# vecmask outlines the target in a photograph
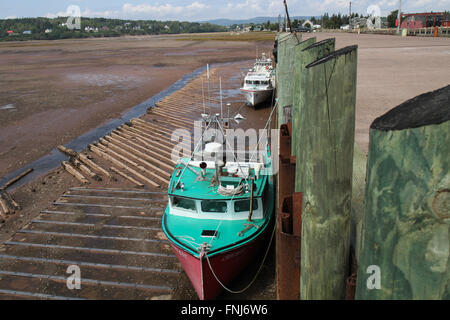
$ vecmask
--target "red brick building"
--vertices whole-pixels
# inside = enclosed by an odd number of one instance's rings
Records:
[[[449,15],[444,12],[431,12],[427,13],[419,13],[401,14],[401,28],[413,29],[434,27],[449,26],[450,28],[450,19]]]

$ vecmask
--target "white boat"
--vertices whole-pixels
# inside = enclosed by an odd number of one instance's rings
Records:
[[[265,101],[273,95],[275,84],[275,74],[272,59],[266,57],[265,53],[262,53],[262,57],[256,60],[253,67],[249,71],[246,76],[244,80],[243,86],[241,90],[245,97],[247,101],[251,106],[255,106]]]
[[[244,95],[247,101],[251,106],[255,106],[265,101],[273,95],[274,88],[272,84],[271,77],[271,73],[250,72],[245,76],[243,87],[240,89]]]

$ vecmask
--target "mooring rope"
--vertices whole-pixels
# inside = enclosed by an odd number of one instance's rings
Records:
[[[262,261],[259,267],[257,272],[254,277],[251,281],[247,286],[240,290],[232,290],[227,287],[219,280],[212,267],[208,256],[207,252],[205,252],[205,256],[209,267],[214,277],[219,284],[227,291],[233,294],[237,294],[245,292],[254,283],[261,271],[266,259],[271,246],[276,229],[277,225],[277,221],[276,220],[274,226],[270,240]],[[275,215],[274,215],[273,219],[276,219]]]
[[[246,291],[254,282],[258,276],[261,271],[268,254],[276,230],[277,222],[276,214],[275,213],[273,219],[276,219],[269,244],[266,250],[264,257],[258,270],[251,282],[244,288],[240,290],[235,291],[230,289],[223,284],[218,278],[213,269],[210,262],[207,252],[205,250],[205,256],[209,267],[214,277],[219,284],[227,291],[234,294],[238,294]],[[274,107],[273,107],[266,123],[265,129],[270,123],[274,111],[278,106],[278,101],[276,101]],[[223,220],[221,220],[216,229],[216,233],[221,225]],[[260,142],[260,139],[256,145],[255,150],[256,150]],[[272,106],[274,101],[274,95],[272,98]],[[212,240],[211,238],[209,245],[211,245]],[[253,158],[253,154],[250,160],[250,162]],[[233,197],[237,194],[233,194]]]

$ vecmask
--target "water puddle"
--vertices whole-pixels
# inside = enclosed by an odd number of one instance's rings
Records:
[[[6,104],[8,105],[0,106],[0,110],[6,110],[13,111],[17,111],[16,107],[12,104]]]
[[[110,74],[100,74],[96,73],[94,74],[88,73],[83,74],[71,74],[67,76],[68,79],[74,82],[86,84],[92,86],[108,86],[113,85],[120,86],[123,88],[129,89],[135,87],[138,81],[139,81],[139,77],[123,76],[116,75]]]

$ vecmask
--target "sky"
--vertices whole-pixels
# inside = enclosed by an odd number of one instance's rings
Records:
[[[98,17],[130,19],[174,20],[187,21],[202,21],[222,18],[235,19],[244,19],[262,16],[270,16],[274,17],[284,13],[283,0],[168,0],[164,1],[128,0],[14,0],[0,0],[0,19],[22,17],[47,17],[66,16],[69,6],[74,5],[80,8],[81,16],[88,17]],[[349,0],[287,0],[290,16],[318,16],[326,12],[331,13],[349,13]],[[450,0],[402,0],[402,12],[410,13],[414,12],[445,11],[450,11]],[[379,7],[381,16],[385,16],[398,8],[398,0],[353,0],[352,5],[352,12],[367,14],[374,5]]]

